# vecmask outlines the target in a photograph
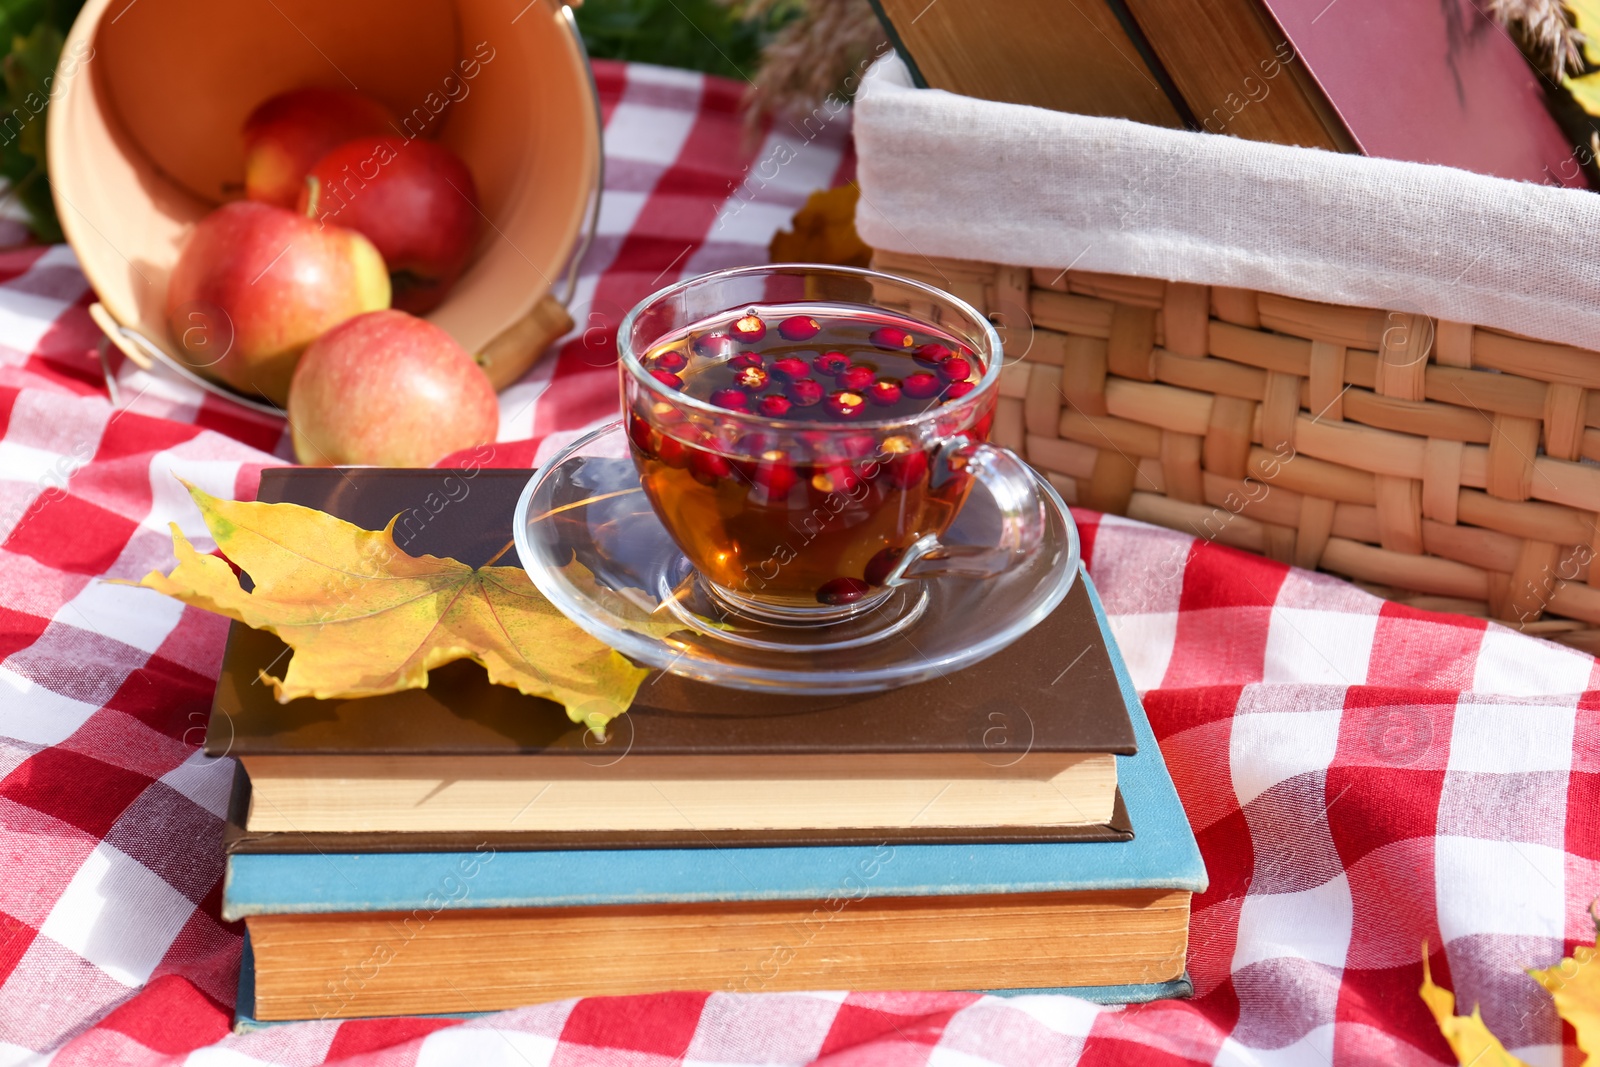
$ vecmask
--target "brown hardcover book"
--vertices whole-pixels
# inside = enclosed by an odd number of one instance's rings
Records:
[[[900,53],[913,65],[919,80],[928,86],[978,98],[1091,115],[1128,118],[1153,125],[1179,127],[1193,124],[1187,110],[1135,25],[1122,8],[1097,0],[1080,3],[996,3],[990,0],[872,0]]]
[[[299,700],[280,706],[258,675],[279,669],[287,650],[274,637],[236,624],[230,634],[207,737],[207,752],[238,757],[251,782],[231,844],[234,851],[361,850],[417,851],[491,839],[505,846],[609,848],[685,844],[1115,840],[1130,836],[1116,793],[1115,757],[1136,751],[1128,714],[1085,588],[1079,584],[1046,622],[984,663],[924,685],[853,697],[784,697],[720,688],[664,674],[653,675],[601,745],[556,705],[489,683],[479,667],[461,662],[433,671],[428,688],[357,700]],[[427,471],[286,469],[264,471],[259,499],[316,507],[368,528],[381,528],[397,515],[396,540],[404,550],[482,564],[508,542],[514,504],[531,473],[525,470]]]

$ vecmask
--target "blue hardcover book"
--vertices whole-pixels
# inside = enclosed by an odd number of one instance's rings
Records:
[[[484,848],[421,853],[234,854],[227,858],[223,918],[246,921],[250,936],[239,1008],[241,1022],[368,1015],[470,1013],[575,995],[668,989],[975,988],[1011,993],[1066,992],[1116,1003],[1187,994],[1184,972],[1190,894],[1205,890],[1206,874],[1196,843],[1088,574],[1083,574],[1137,740],[1137,753],[1118,757],[1118,782],[1134,832],[1132,840],[1043,843],[511,851]]]

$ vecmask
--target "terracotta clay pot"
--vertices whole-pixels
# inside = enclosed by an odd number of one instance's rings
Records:
[[[49,167],[62,226],[101,304],[91,311],[115,344],[143,366],[159,360],[195,378],[177,359],[164,315],[166,282],[190,227],[218,203],[241,196],[243,177],[242,121],[258,103],[281,91],[309,85],[350,86],[383,101],[399,115],[407,132],[424,131],[459,154],[475,176],[485,220],[471,265],[443,304],[428,316],[477,356],[498,388],[516,379],[570,322],[561,303],[570,297],[570,271],[592,227],[600,180],[600,115],[587,59],[568,8],[546,0],[88,0],[66,41],[49,112]],[[262,408],[271,406],[198,378],[210,389]]]

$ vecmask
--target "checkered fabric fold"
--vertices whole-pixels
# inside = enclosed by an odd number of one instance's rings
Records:
[[[478,1019],[315,1022],[229,1035],[242,931],[219,921],[220,831],[233,764],[198,755],[227,624],[146,591],[101,582],[171,565],[169,522],[206,551],[212,545],[175,475],[223,496],[253,496],[260,469],[288,458],[282,424],[113,360],[119,405],[109,402],[83,278],[65,247],[0,253],[0,1018],[0,1064],[145,1065],[742,1064],[1440,1064],[1450,1057],[1417,995],[1425,941],[1435,975],[1531,1064],[1577,1063],[1581,1056],[1524,967],[1549,965],[1594,934],[1586,908],[1600,892],[1600,686],[1593,659],[1479,621],[1398,608],[1342,583],[1140,524],[1080,512],[1087,556],[1202,847],[1212,888],[1196,900],[1190,949],[1196,999],[1111,1010],[1066,997],[991,998],[962,993],[671,994],[558,1002]],[[495,465],[528,465],[615,412],[614,326],[633,301],[678,277],[763,258],[766,240],[811,190],[850,178],[845,120],[779,128],[742,140],[734,84],[656,68],[598,62],[609,160],[601,233],[584,266],[571,339],[505,395]]]

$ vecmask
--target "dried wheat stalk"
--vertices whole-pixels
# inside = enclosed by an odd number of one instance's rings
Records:
[[[1568,73],[1577,74],[1585,68],[1581,49],[1585,36],[1576,29],[1568,12],[1558,0],[1486,0],[1485,10],[1489,16],[1516,36],[1520,45],[1533,63],[1558,81]]]
[[[858,80],[868,62],[886,46],[886,36],[867,0],[806,0],[799,15],[787,24],[763,50],[762,62],[746,98],[746,116],[753,124],[764,115],[794,117],[811,112],[832,94],[848,95],[856,83],[846,81],[853,76]],[[744,0],[738,5],[746,17],[763,18],[794,0]]]

